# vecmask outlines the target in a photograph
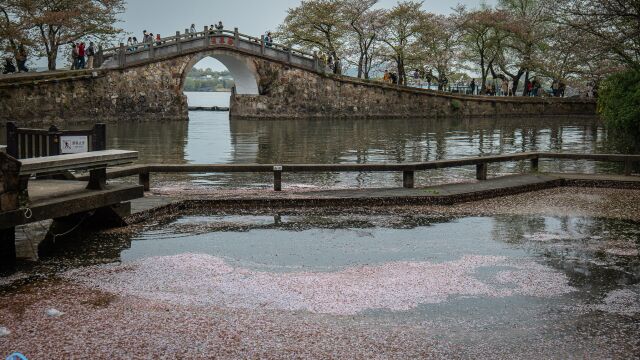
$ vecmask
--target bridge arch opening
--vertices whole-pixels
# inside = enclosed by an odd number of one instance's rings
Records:
[[[235,93],[241,95],[259,95],[258,76],[255,66],[249,58],[230,52],[220,51],[214,51],[197,54],[190,60],[182,71],[181,87],[184,92],[187,79],[187,75],[191,72],[194,67],[204,59],[211,58],[223,65],[228,71],[235,84]]]

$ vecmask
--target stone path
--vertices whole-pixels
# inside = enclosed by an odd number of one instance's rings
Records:
[[[143,199],[137,199],[132,202],[133,213],[140,213],[171,205],[187,203],[223,207],[255,206],[332,206],[434,204],[451,204],[514,194],[562,186],[572,186],[640,189],[640,177],[634,176],[565,174],[525,174],[505,176],[478,182],[448,184],[415,189],[395,188],[383,188],[318,190],[286,190],[277,193],[271,190],[239,191],[230,190],[192,193],[159,194],[147,193]]]

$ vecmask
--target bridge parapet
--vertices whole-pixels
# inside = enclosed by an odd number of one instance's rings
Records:
[[[320,72],[321,68],[316,54],[312,54],[283,45],[265,41],[264,35],[259,38],[240,33],[237,28],[233,31],[225,30],[212,30],[205,27],[203,32],[181,34],[178,30],[175,36],[167,37],[148,43],[139,43],[128,46],[121,43],[119,47],[108,48],[103,50],[104,58],[103,68],[122,68],[143,63],[200,51],[220,48],[234,50],[302,68],[309,71]]]

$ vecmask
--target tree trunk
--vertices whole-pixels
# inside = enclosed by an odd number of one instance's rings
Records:
[[[361,53],[359,58],[358,65],[358,73],[357,77],[359,78],[363,78],[363,67],[364,55],[365,54]]]
[[[521,78],[524,73],[524,71],[522,68],[521,71],[520,69],[516,75],[517,76],[512,77],[513,85],[513,96],[516,96],[517,91],[519,86],[519,82]]]
[[[402,59],[399,59],[397,63],[398,67],[398,84],[401,85],[406,85],[406,78],[404,62]]]
[[[47,53],[48,63],[48,69],[51,70],[56,70],[57,54],[57,48],[53,49],[52,49],[48,55]]]
[[[480,88],[478,92],[478,94],[485,94],[486,86],[487,72],[484,66],[485,61],[483,56],[481,56],[480,67],[481,65],[481,81]]]

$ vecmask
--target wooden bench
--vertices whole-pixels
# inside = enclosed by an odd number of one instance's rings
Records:
[[[93,214],[103,222],[103,216],[115,215],[120,224],[124,223],[123,217],[131,211],[128,201],[144,196],[142,186],[122,184],[107,186],[107,167],[129,164],[138,159],[137,151],[117,150],[105,150],[104,126],[100,124],[90,130],[62,131],[52,128],[48,130],[28,129],[20,129],[11,124],[8,128],[8,145],[5,152],[0,152],[0,263],[11,264],[15,263],[15,227],[33,222],[50,219],[64,219],[83,214]],[[89,171],[88,182],[86,186],[73,177],[72,180],[58,180],[66,177],[55,176],[79,170]],[[94,151],[63,154],[65,141],[69,141],[68,150],[73,152],[99,149]],[[29,193],[30,188],[36,194],[32,198]]]
[[[25,159],[21,161],[20,176],[46,175],[64,172],[72,170],[89,170],[90,174],[87,189],[98,190],[104,189],[106,182],[106,167],[125,165],[134,162],[138,157],[138,152],[125,150],[104,150],[84,153],[52,156],[40,158]]]

